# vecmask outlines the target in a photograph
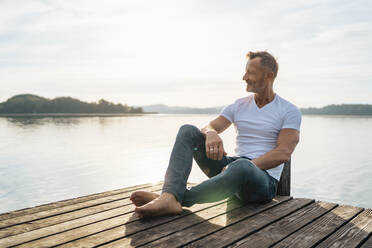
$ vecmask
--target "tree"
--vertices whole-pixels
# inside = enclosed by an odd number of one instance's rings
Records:
[[[0,113],[143,113],[143,108],[133,108],[126,105],[112,103],[103,99],[99,99],[98,103],[88,103],[69,97],[58,97],[54,99],[50,100],[46,98],[40,97],[36,95],[27,94],[17,95],[10,98],[5,102],[0,104]]]

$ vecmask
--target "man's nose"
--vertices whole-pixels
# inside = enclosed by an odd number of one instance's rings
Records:
[[[245,81],[247,80],[247,73],[244,74],[242,79]]]

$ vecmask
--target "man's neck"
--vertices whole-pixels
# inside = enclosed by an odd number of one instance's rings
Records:
[[[274,100],[276,93],[272,90],[262,93],[255,93],[254,98],[257,106],[260,108]]]

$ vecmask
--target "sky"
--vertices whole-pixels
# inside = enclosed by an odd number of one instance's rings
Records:
[[[242,79],[247,61],[245,55],[250,51],[266,50],[277,58],[279,65],[278,75],[274,83],[275,92],[299,107],[319,107],[331,104],[353,103],[372,104],[372,6],[372,1],[355,0],[351,1],[295,0],[273,1],[220,0],[150,1],[134,0],[130,1],[34,0],[0,0],[0,103],[15,95],[28,93],[50,98],[69,96],[88,102],[95,102],[103,98],[112,102],[140,106],[159,103],[174,106],[209,107],[231,104],[236,99],[248,95],[246,84]]]

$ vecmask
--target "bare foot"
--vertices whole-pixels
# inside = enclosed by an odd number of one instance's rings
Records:
[[[135,208],[135,212],[137,213],[139,218],[144,218],[152,216],[169,215],[174,215],[182,213],[183,210],[181,205],[176,199],[173,194],[165,192],[163,192],[159,197],[142,206],[138,207]]]
[[[136,191],[131,194],[130,199],[136,206],[140,206],[144,205],[160,196],[159,194],[153,192],[141,191]]]

